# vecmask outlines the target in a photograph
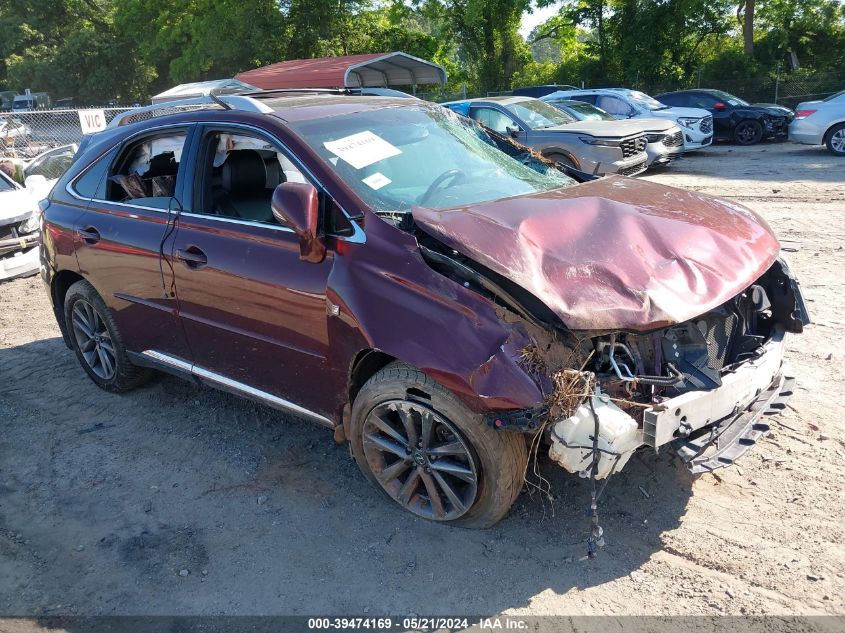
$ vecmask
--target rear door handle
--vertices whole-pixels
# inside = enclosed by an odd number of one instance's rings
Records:
[[[89,226],[84,229],[77,230],[79,234],[85,243],[90,244],[95,244],[100,241],[101,237],[100,233],[93,226]]]
[[[195,246],[190,246],[186,249],[176,249],[176,258],[184,263],[188,268],[195,269],[201,268],[207,265],[208,261],[206,254],[202,250]]]

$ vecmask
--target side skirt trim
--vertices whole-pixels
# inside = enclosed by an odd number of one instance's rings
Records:
[[[133,361],[138,360],[138,364],[160,368],[180,376],[192,377],[201,382],[222,390],[260,402],[273,408],[292,413],[309,419],[332,429],[336,426],[332,420],[308,409],[272,394],[226,377],[173,356],[153,350],[146,350],[138,354],[131,354]]]

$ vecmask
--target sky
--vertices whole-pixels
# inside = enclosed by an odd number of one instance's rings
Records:
[[[558,2],[552,5],[541,9],[534,9],[533,13],[527,13],[523,15],[520,33],[526,39],[534,27],[556,14],[560,7]]]

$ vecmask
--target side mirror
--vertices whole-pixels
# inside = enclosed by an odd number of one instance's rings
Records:
[[[286,182],[277,186],[273,193],[271,205],[274,217],[283,225],[292,229],[299,239],[300,247],[300,259],[313,263],[319,263],[325,258],[326,250],[325,245],[319,234],[319,204],[318,193],[315,187],[308,183]]]
[[[519,134],[520,131],[518,127],[507,126],[506,129],[510,137],[514,138],[514,139],[518,138]]]
[[[712,105],[715,110],[722,111],[726,110],[727,108],[726,104],[723,102],[717,102]]]

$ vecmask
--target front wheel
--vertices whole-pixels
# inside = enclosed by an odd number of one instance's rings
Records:
[[[80,364],[94,383],[106,391],[117,393],[128,391],[146,382],[152,374],[151,370],[132,365],[128,358],[120,334],[109,310],[100,296],[88,281],[82,280],[71,285],[66,294],[64,306],[65,322],[69,332],[72,346]]]
[[[421,372],[397,361],[389,365],[370,378],[358,394],[353,405],[349,434],[353,456],[362,472],[373,485],[406,510],[427,519],[467,527],[482,528],[492,526],[505,515],[521,490],[528,457],[524,438],[517,434],[496,431],[485,424],[481,416],[472,412],[450,392]]]
[[[827,137],[826,146],[831,153],[838,156],[845,156],[845,123],[841,123],[833,127]]]
[[[737,143],[741,145],[751,145],[761,142],[763,135],[763,128],[759,122],[751,120],[746,120],[739,123],[736,127],[734,133],[734,137]]]
[[[551,154],[545,157],[552,161],[559,166],[568,167],[574,169],[579,169],[571,158],[563,154]]]

